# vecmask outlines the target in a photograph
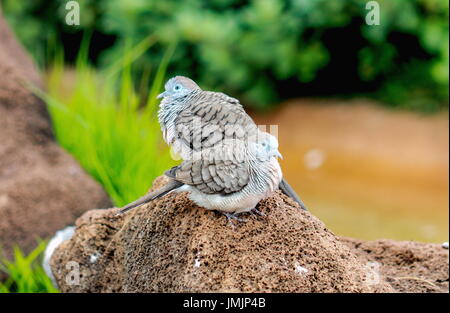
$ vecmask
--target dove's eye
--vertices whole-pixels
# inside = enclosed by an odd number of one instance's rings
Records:
[[[179,85],[175,85],[174,90],[177,91],[181,89],[181,86]]]

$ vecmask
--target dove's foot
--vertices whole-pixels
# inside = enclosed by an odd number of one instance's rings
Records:
[[[255,207],[248,210],[248,214],[249,213],[253,216],[257,215],[262,217],[267,216],[264,213],[259,210],[260,204],[259,202]]]
[[[251,214],[255,214],[261,216],[265,216],[265,215],[264,213],[260,211],[255,207],[256,208],[254,208],[249,211]]]
[[[245,222],[245,220],[238,217],[236,213],[220,212],[227,217],[228,222],[232,227],[234,230],[235,226],[233,220],[240,222]]]
[[[220,212],[223,214],[227,217],[228,221],[235,220],[239,221],[240,222],[245,222],[245,220],[238,217],[236,213]]]

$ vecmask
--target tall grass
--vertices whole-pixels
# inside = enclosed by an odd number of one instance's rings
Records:
[[[54,293],[58,291],[53,285],[50,279],[45,273],[41,265],[42,257],[46,244],[45,242],[40,242],[36,248],[30,254],[26,255],[17,247],[14,247],[14,257],[12,261],[4,259],[0,261],[0,270],[8,275],[8,279],[4,282],[0,282],[0,293],[9,293],[13,292],[20,293]]]
[[[121,206],[135,199],[145,193],[151,185],[152,180],[174,164],[169,155],[169,150],[162,141],[157,116],[157,107],[156,96],[164,84],[166,67],[175,47],[168,49],[163,60],[153,75],[150,70],[145,70],[142,78],[143,86],[149,90],[147,98],[143,100],[133,84],[132,71],[133,61],[155,42],[150,37],[124,53],[123,58],[100,73],[88,65],[86,48],[82,47],[74,69],[68,69],[64,67],[62,58],[58,58],[48,76],[48,93],[37,92],[47,102],[57,140],[67,151],[75,157],[86,171],[102,184],[116,206]],[[72,78],[69,89],[63,83],[68,77]],[[146,86],[151,77],[151,84]]]

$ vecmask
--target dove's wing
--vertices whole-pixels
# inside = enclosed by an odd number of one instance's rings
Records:
[[[226,144],[209,149],[203,150],[198,157],[191,160],[185,160],[178,166],[174,167],[165,173],[169,177],[179,182],[196,187],[200,191],[206,194],[228,194],[242,190],[249,182],[249,165],[243,156],[244,150],[234,148]]]
[[[192,150],[198,151],[212,147],[224,140],[229,139],[234,139],[245,140],[248,136],[257,132],[257,126],[248,114],[247,115],[239,101],[222,93],[204,91],[190,98],[187,106],[175,119],[176,128],[175,133],[175,138]]]

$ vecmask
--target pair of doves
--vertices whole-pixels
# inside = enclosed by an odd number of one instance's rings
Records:
[[[120,214],[170,193],[187,191],[191,200],[205,209],[220,211],[228,217],[237,219],[236,214],[247,212],[261,213],[256,209],[257,204],[279,188],[284,193],[299,203],[302,209],[307,209],[299,197],[282,176],[282,172],[277,158],[282,156],[278,150],[278,140],[270,134],[260,130],[243,108],[239,101],[222,93],[202,90],[193,80],[182,76],[176,76],[167,81],[164,92],[157,97],[162,98],[158,116],[164,139],[183,160],[181,164],[165,172],[170,181],[161,188],[146,195],[122,208]]]

